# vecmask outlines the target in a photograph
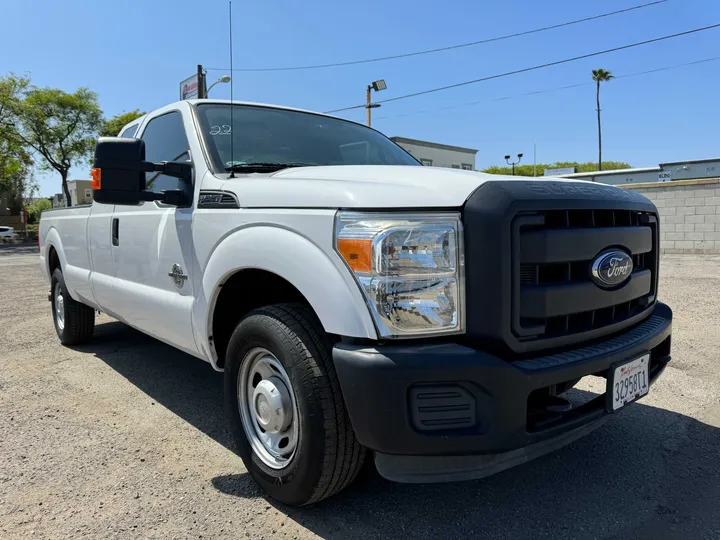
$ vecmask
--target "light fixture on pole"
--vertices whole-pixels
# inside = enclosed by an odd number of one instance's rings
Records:
[[[227,75],[225,75],[221,77],[216,81],[208,88],[207,89],[205,93],[205,97],[207,97],[209,93],[209,92],[216,84],[221,83],[229,83],[231,80],[231,76]]]
[[[371,98],[371,90],[380,91],[387,89],[386,83],[384,79],[380,79],[375,81],[367,86],[366,93],[366,105],[365,107],[367,111],[367,126],[371,128],[371,109],[374,108],[380,107],[381,105],[377,103],[372,103]]]
[[[506,154],[505,159],[507,164],[512,166],[512,174],[514,177],[515,173],[515,165],[520,163],[521,160],[524,154],[520,153],[518,154],[517,155],[517,161],[511,162],[510,160],[511,156]]]

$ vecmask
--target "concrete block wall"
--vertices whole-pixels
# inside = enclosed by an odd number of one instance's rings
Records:
[[[656,205],[660,214],[660,229],[661,253],[670,253],[720,254],[720,178],[678,181],[662,183],[651,183],[617,186],[640,192]]]

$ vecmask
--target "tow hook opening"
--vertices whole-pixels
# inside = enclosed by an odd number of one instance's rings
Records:
[[[569,424],[589,420],[594,416],[601,416],[605,411],[608,370],[578,379],[574,379],[534,390],[528,397],[527,406],[527,419],[526,428],[528,433],[537,433]],[[655,380],[670,359],[671,336],[650,350],[649,378],[651,382]]]

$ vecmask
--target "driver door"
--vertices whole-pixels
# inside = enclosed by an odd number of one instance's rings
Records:
[[[114,302],[116,315],[127,323],[155,337],[193,354],[197,354],[191,323],[193,299],[192,208],[179,208],[151,200],[135,206],[116,205],[113,215],[113,259],[115,263]],[[139,137],[145,141],[147,162],[190,161],[190,151],[181,111],[173,110],[149,119]],[[158,192],[171,189],[182,189],[182,180],[154,172],[146,174],[146,190]]]

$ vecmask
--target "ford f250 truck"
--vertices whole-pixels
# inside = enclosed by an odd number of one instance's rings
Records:
[[[494,176],[471,171],[425,167],[379,132],[347,120],[288,108],[215,100],[187,101],[166,106],[125,127],[120,137],[97,140],[93,172],[94,204],[44,212],[40,224],[40,266],[49,283],[54,326],[62,344],[74,345],[92,338],[96,309],[224,371],[224,402],[237,449],[251,475],[270,496],[291,505],[304,505],[331,496],[351,483],[369,452],[381,476],[400,482],[435,482],[479,478],[532,459],[579,438],[646,393],[670,360],[672,310],[658,301],[659,225],[656,206],[637,192],[583,181]],[[582,378],[590,375],[606,379],[606,393],[573,400],[566,393]]]

